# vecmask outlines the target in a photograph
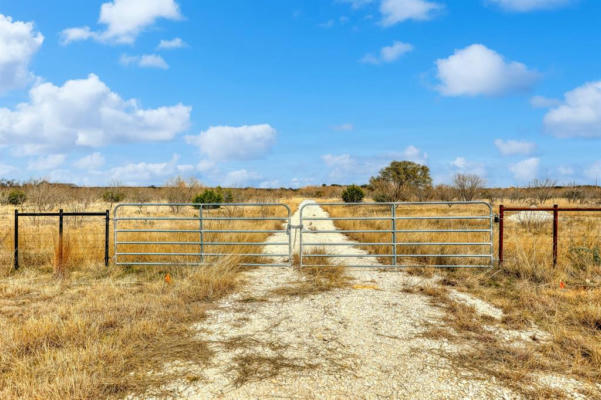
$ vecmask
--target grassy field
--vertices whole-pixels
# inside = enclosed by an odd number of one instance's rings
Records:
[[[194,336],[193,323],[201,321],[217,300],[233,292],[242,284],[240,263],[249,259],[238,255],[212,260],[211,266],[203,268],[163,267],[103,267],[104,222],[100,219],[87,220],[73,219],[65,224],[65,263],[57,264],[57,221],[41,218],[27,220],[21,227],[21,270],[12,271],[12,207],[4,206],[0,212],[2,226],[9,227],[0,236],[0,330],[0,398],[10,400],[28,398],[61,399],[116,398],[130,394],[160,394],[164,383],[174,379],[168,372],[157,374],[165,363],[183,361],[207,366],[213,356],[204,343]],[[454,359],[459,365],[466,363],[490,372],[509,382],[523,382],[533,372],[566,374],[592,382],[601,380],[601,269],[599,257],[601,216],[561,214],[559,264],[553,268],[551,257],[551,224],[522,224],[509,221],[506,226],[506,261],[502,266],[485,270],[434,270],[427,268],[409,269],[410,273],[431,276],[437,273],[446,288],[472,293],[503,309],[507,316],[500,323],[479,319],[474,313],[449,301],[447,289],[423,293],[448,310],[448,323],[456,333],[451,339],[480,343],[470,360]],[[551,340],[531,349],[510,348],[492,339],[489,332],[478,328],[493,324],[503,327],[525,329],[534,324],[551,334]],[[308,294],[345,286],[344,269],[336,268],[326,272],[321,269],[307,269],[305,282],[276,295]],[[389,210],[352,207],[325,207],[333,217],[388,215]],[[270,191],[266,197],[256,194],[235,201],[280,201],[288,203],[294,212],[302,198],[294,192],[278,198]],[[99,210],[113,208],[113,204],[90,201],[84,204],[74,195],[74,202],[63,200],[51,208]],[[339,229],[390,229],[390,221],[335,221]],[[473,212],[445,206],[438,209],[414,208],[403,215],[467,215]],[[157,215],[195,216],[198,210],[190,208],[179,210],[129,209],[127,216],[150,214]],[[424,223],[408,220],[396,228],[428,227],[438,229],[458,227],[453,221],[428,221]],[[266,233],[252,236],[245,234],[225,234],[204,240],[219,241],[264,241]],[[235,229],[281,229],[281,222],[270,221],[256,222],[242,221]],[[348,234],[353,240],[388,243],[392,239],[390,233],[375,234]],[[438,237],[416,234],[396,241],[457,241],[447,233]],[[224,208],[212,212],[217,216],[228,215],[242,217],[265,216],[252,209],[228,211]],[[398,246],[398,253],[417,254],[442,251],[440,247]],[[215,246],[215,252],[247,253],[257,251],[260,246]],[[420,264],[449,263],[453,258],[436,259],[417,257],[409,260]],[[389,254],[392,247],[362,245],[371,254]],[[465,234],[461,240],[474,241],[486,240],[486,234]],[[197,221],[181,222],[182,230],[195,228]],[[224,228],[224,221],[215,221],[204,227]],[[564,199],[549,199],[546,204],[565,203]],[[164,248],[147,247],[143,250],[162,252]],[[37,210],[35,204],[25,204],[24,209]],[[141,248],[132,246],[121,250],[135,252]],[[469,226],[480,227],[484,222],[472,221]],[[390,258],[380,257],[382,264],[390,263]],[[196,240],[177,235],[177,240]],[[479,245],[468,251],[482,251]],[[433,329],[431,335],[444,334]]]

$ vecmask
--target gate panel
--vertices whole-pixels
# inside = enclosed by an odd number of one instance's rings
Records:
[[[314,266],[338,264],[356,267],[451,267],[480,268],[493,266],[493,229],[494,219],[491,205],[486,202],[397,202],[393,203],[307,203],[302,206],[300,212],[300,254],[301,266]],[[322,260],[321,265],[312,261]]]
[[[208,204],[176,203],[166,204],[119,204],[114,211],[114,265],[130,265],[163,266],[167,265],[196,266],[206,265],[224,257],[239,257],[243,266],[290,266],[291,248],[289,230],[291,211],[287,205],[278,203],[230,203]]]

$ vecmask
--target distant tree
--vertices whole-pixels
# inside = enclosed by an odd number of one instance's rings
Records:
[[[224,203],[224,198],[222,194],[218,191],[211,190],[209,189],[200,194],[196,195],[193,199],[193,203],[198,204],[214,204],[210,206],[203,206],[203,208],[219,208],[219,203]],[[196,209],[200,208],[199,206],[195,206]]]
[[[358,186],[354,185],[349,185],[342,193],[342,198],[345,203],[358,203],[362,201],[365,195],[363,190]]]
[[[24,203],[26,199],[26,194],[21,190],[17,189],[13,189],[8,193],[7,200],[10,205],[20,205]]]
[[[456,174],[454,178],[454,187],[457,192],[459,198],[464,201],[472,201],[482,190],[485,183],[484,179],[477,175],[473,174]]]
[[[379,201],[395,201],[406,200],[417,193],[431,187],[432,181],[429,168],[427,166],[409,161],[393,161],[390,165],[379,172],[379,175],[370,179],[370,186],[374,194],[374,200]]]
[[[553,192],[556,185],[556,181],[547,178],[543,180],[535,179],[530,182],[528,186],[532,195],[537,202],[541,205],[553,198]]]

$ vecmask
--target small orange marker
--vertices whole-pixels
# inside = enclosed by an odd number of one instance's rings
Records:
[[[565,289],[565,285],[563,281],[560,281],[560,285],[559,285],[561,289]]]
[[[166,283],[170,284],[172,280],[171,281],[171,277],[169,273],[168,272],[165,276],[165,278],[164,278]]]

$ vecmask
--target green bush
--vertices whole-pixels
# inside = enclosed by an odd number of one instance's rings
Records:
[[[224,203],[224,197],[220,192],[208,189],[210,190],[206,190],[201,194],[196,195],[193,199],[193,203],[197,204]],[[219,208],[219,205],[213,205],[211,206],[203,206],[203,208]],[[200,208],[199,206],[195,206],[196,209]]]
[[[363,191],[360,187],[355,185],[351,185],[346,188],[342,193],[342,198],[344,202],[349,203],[358,203],[362,201],[364,197],[365,196]]]
[[[104,201],[112,204],[113,203],[117,203],[121,201],[125,198],[125,194],[116,191],[108,190],[103,193],[102,197]]]
[[[8,193],[7,200],[9,204],[14,205],[20,205],[24,203],[26,199],[26,194],[22,191],[17,189],[13,189]]]

